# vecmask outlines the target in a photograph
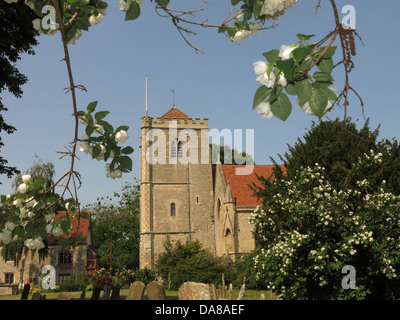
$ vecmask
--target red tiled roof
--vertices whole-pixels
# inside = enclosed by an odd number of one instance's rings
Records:
[[[232,195],[235,200],[237,206],[254,206],[261,205],[261,201],[260,201],[253,195],[253,191],[249,186],[254,182],[257,186],[261,186],[261,182],[257,178],[256,174],[263,177],[268,178],[273,174],[273,169],[274,165],[254,165],[254,171],[249,175],[236,175],[236,168],[245,167],[242,165],[222,165],[226,183],[229,181]],[[285,174],[286,170],[284,166],[280,166]]]
[[[169,120],[173,120],[173,118],[177,118],[175,119],[178,120],[181,118],[184,118],[185,121],[187,121],[189,117],[184,113],[175,107],[173,107],[161,117],[162,119],[167,118],[169,118]]]
[[[81,234],[85,236],[85,239],[79,242],[79,244],[86,244],[87,242],[87,237],[89,232],[90,220],[91,219],[86,219],[80,218],[79,220],[77,219],[72,219],[71,217],[72,229],[69,236],[68,236],[64,234],[61,235],[56,237],[50,234],[47,234],[46,239],[49,245],[55,245],[61,239],[72,239],[76,237]],[[52,222],[54,223],[56,221],[61,217],[66,215],[66,211],[61,211],[56,213],[56,215]],[[89,215],[90,215],[90,211],[86,211]]]

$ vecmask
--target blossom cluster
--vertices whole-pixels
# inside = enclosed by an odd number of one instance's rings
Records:
[[[45,246],[43,237],[39,235],[30,235],[32,226],[37,221],[43,221],[44,227],[41,234],[50,234],[57,237],[65,233],[58,223],[54,222],[55,213],[50,211],[44,211],[45,203],[41,200],[32,195],[36,192],[40,184],[35,184],[30,174],[26,174],[21,177],[22,181],[17,188],[17,193],[14,195],[1,196],[0,213],[1,218],[5,220],[4,224],[0,226],[0,244],[5,245],[13,241],[20,239],[24,239],[24,244],[28,249],[37,250],[44,248]],[[66,203],[66,209],[69,210],[69,203]]]
[[[265,0],[263,6],[262,6],[260,14],[265,15],[266,19],[278,20],[280,16],[284,14],[286,10],[292,7],[296,4],[297,0]]]
[[[253,212],[250,222],[254,224],[262,248],[253,261],[257,272],[257,278],[278,293],[284,294],[286,298],[293,298],[306,283],[311,281],[322,290],[339,290],[333,279],[339,279],[343,265],[353,264],[356,269],[364,268],[364,265],[358,265],[356,261],[363,261],[363,255],[367,253],[368,260],[373,255],[379,263],[374,271],[384,275],[388,280],[398,277],[396,272],[400,267],[400,258],[396,252],[400,246],[400,196],[384,191],[386,182],[382,181],[374,191],[364,189],[372,183],[364,173],[366,169],[377,170],[372,165],[380,166],[382,155],[371,150],[354,165],[349,175],[354,184],[345,190],[336,190],[329,182],[324,168],[317,164],[313,167],[302,168],[290,179],[286,177],[272,181],[277,190],[282,190],[265,199],[265,206],[260,206]]]

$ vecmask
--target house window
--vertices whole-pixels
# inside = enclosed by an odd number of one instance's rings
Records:
[[[69,274],[60,274],[59,277],[59,283],[63,283],[64,282],[68,279],[69,279],[71,275]]]
[[[175,203],[171,203],[170,208],[170,215],[172,216],[176,216],[176,207]]]
[[[14,282],[14,274],[12,273],[5,273],[5,279],[4,283],[7,284],[13,284]]]
[[[71,264],[72,262],[72,253],[68,251],[61,251],[59,255],[59,264]]]

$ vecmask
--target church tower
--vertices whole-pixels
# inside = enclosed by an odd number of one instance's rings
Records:
[[[173,242],[179,241],[183,243],[187,240],[191,241],[200,240],[204,247],[215,253],[213,214],[213,181],[209,142],[209,136],[208,119],[191,118],[174,106],[161,117],[142,117],[140,152],[140,182],[141,186],[140,203],[140,268],[154,268],[158,255],[164,251],[164,242],[169,238]]]

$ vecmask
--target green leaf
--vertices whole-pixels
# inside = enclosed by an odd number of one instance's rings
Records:
[[[262,85],[257,90],[254,97],[253,105],[253,109],[259,104],[267,99],[267,98],[272,91],[272,88],[267,88],[266,86]]]
[[[133,1],[130,7],[126,13],[125,17],[125,21],[133,20],[137,19],[140,15],[140,5],[135,1]],[[158,2],[160,2],[159,0]]]
[[[66,219],[68,220],[61,221],[60,226],[60,227],[66,235],[70,235],[69,234],[72,228],[72,221],[71,223],[70,219]]]
[[[330,74],[324,72],[320,72],[316,71],[313,75],[313,77],[316,81],[323,82],[333,82],[334,80]]]
[[[232,6],[233,6],[237,5],[240,1],[241,0],[231,0],[231,2]]]
[[[115,130],[115,134],[122,130],[127,131],[128,131],[129,127],[130,126],[120,126]]]
[[[338,46],[331,46],[324,55],[323,58],[325,59],[330,58],[335,54],[337,47]],[[326,48],[326,46],[321,48],[317,51],[316,56],[320,56]]]
[[[100,154],[101,152],[101,148],[99,144],[96,144],[92,149],[92,157],[93,159],[97,158]]]
[[[274,49],[267,52],[263,53],[263,55],[267,60],[270,64],[274,64],[279,58],[279,52],[281,52],[277,49]]]
[[[89,113],[89,114],[93,112],[95,109],[98,103],[98,101],[94,101],[94,102],[89,103],[87,107],[87,113]]]
[[[132,171],[132,159],[130,157],[126,156],[123,156],[118,159],[120,164],[119,169],[123,172],[128,172]]]
[[[77,28],[75,24],[72,25],[67,29],[66,34],[66,38],[67,42],[71,40],[73,37],[74,39],[75,34],[76,34],[78,29]]]
[[[292,109],[292,105],[287,95],[283,93],[281,93],[274,102],[271,103],[271,110],[274,115],[283,121],[284,121],[288,118],[291,113]]]
[[[128,146],[124,148],[121,150],[122,155],[123,154],[130,154],[134,152],[134,149],[130,146]]]
[[[311,38],[315,36],[315,34],[309,35],[302,34],[298,34],[296,35],[298,39],[302,42],[304,42],[311,39]]]
[[[330,74],[332,72],[334,64],[332,58],[327,58],[329,59],[321,59],[319,63],[317,65],[318,69],[323,72],[326,73]]]
[[[298,104],[301,106],[309,100],[312,93],[312,87],[308,79],[303,79],[305,80],[299,81],[297,92],[298,94]]]
[[[96,113],[94,119],[95,117],[96,121],[100,121],[101,120],[105,117],[111,112],[108,111],[100,111]]]
[[[44,180],[40,178],[36,179],[35,179],[33,183],[34,190],[35,189],[37,189],[41,187]]]
[[[86,125],[85,132],[88,137],[90,137],[94,130],[91,126],[88,125],[87,127]]]
[[[104,134],[107,136],[111,136],[113,134],[114,130],[112,125],[107,122],[106,121],[98,120],[98,124],[99,124],[103,127],[104,131]]]
[[[293,66],[294,62],[293,58],[289,58],[291,59],[283,60],[277,60],[276,63],[277,67],[283,72],[285,76],[288,81],[293,81],[293,73],[294,71]]]
[[[309,54],[312,50],[312,46],[308,46],[306,47],[299,47],[293,50],[292,53],[295,60],[299,63],[302,61],[305,56]]]
[[[84,219],[89,220],[90,218],[90,216],[88,212],[84,211],[83,211],[81,212],[80,213],[80,217]]]
[[[323,87],[320,89],[324,91],[324,92],[327,96],[329,100],[335,100],[337,99],[337,95],[334,91],[327,87]]]
[[[328,103],[328,98],[323,89],[314,89],[309,100],[310,107],[313,113],[320,118],[322,117]]]
[[[63,250],[67,248],[70,244],[70,240],[68,239],[59,239],[57,243],[60,247],[60,250]]]

